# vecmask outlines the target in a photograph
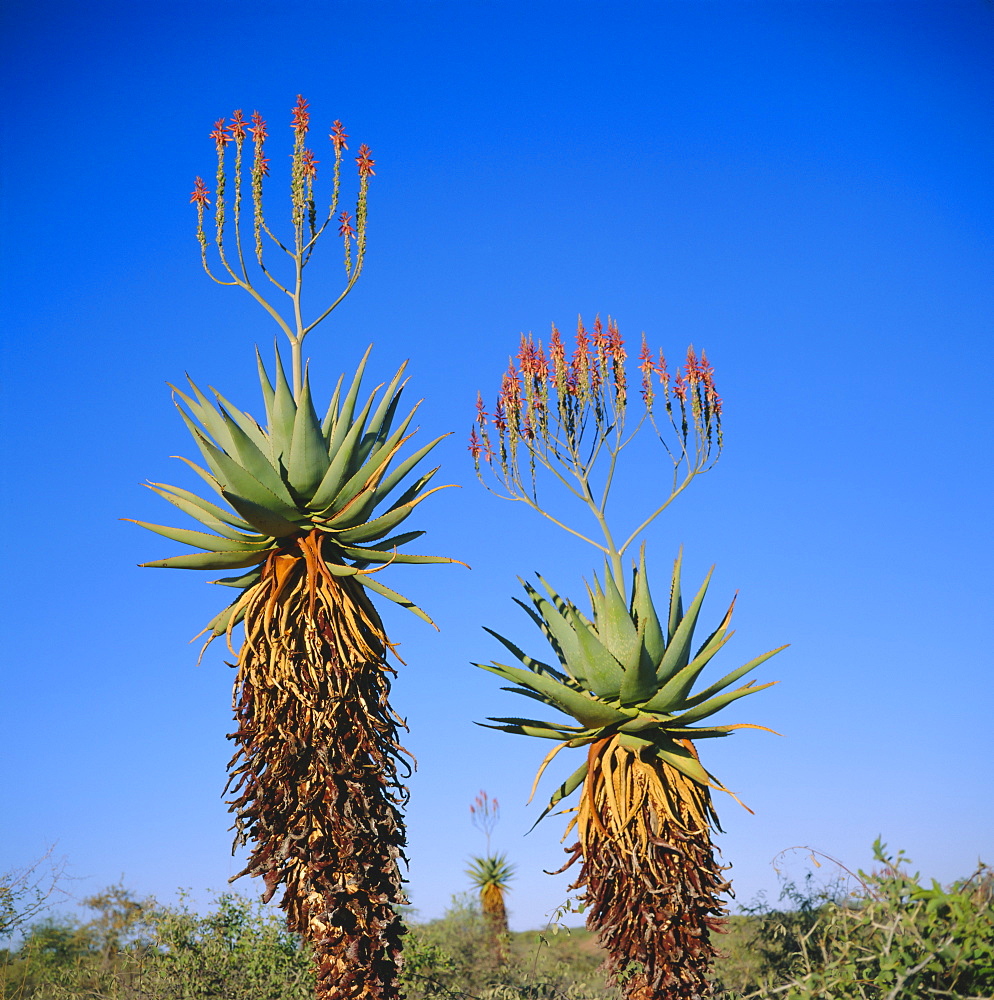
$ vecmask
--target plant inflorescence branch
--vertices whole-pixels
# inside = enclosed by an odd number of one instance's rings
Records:
[[[510,359],[491,414],[478,394],[475,421],[468,443],[479,479],[493,493],[527,505],[557,525],[604,552],[619,584],[623,577],[622,558],[626,550],[695,478],[715,464],[722,448],[721,403],[706,355],[689,348],[683,365],[672,375],[662,352],[654,358],[643,335],[639,359],[641,408],[634,427],[626,431],[629,405],[627,353],[617,325],[609,317],[606,327],[598,317],[589,332],[580,319],[571,355],[554,325],[548,346],[522,334],[518,356]],[[643,519],[619,547],[608,525],[607,507],[619,457],[646,421],[652,425],[673,467],[669,495]],[[604,540],[599,542],[550,513],[538,499],[539,468],[545,470],[590,511]],[[488,470],[498,488],[491,487],[484,472]]]
[[[272,316],[291,343],[293,392],[298,399],[303,382],[303,340],[343,301],[358,280],[365,260],[369,178],[375,174],[371,150],[363,143],[357,154],[358,190],[354,214],[339,210],[343,151],[348,150],[348,136],[341,121],[335,120],[328,136],[333,147],[332,190],[329,208],[319,223],[315,192],[319,160],[306,142],[311,126],[308,102],[299,95],[290,122],[294,135],[290,169],[290,217],[292,240],[281,240],[267,222],[263,206],[264,179],[271,175],[264,145],[268,137],[267,124],[256,110],[248,123],[241,110],[236,110],[227,124],[220,118],[211,133],[217,154],[212,236],[205,231],[205,214],[212,203],[210,191],[202,178],[197,177],[191,199],[197,210],[197,234],[204,269],[214,282],[243,288]],[[302,302],[303,273],[317,243],[334,219],[339,223],[338,234],[344,245],[345,286],[336,299],[314,319],[305,320]],[[255,286],[250,276],[244,244],[247,238],[242,206],[246,169],[252,202],[251,230],[255,262],[271,285],[290,300],[289,316]],[[287,282],[279,280],[265,262],[265,238],[289,258],[293,276]],[[226,277],[215,274],[208,256],[211,247]],[[246,143],[251,132],[251,165],[247,168]]]

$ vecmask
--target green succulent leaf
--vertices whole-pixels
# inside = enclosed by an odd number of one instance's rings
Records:
[[[711,716],[727,705],[738,699],[773,686],[777,682],[770,682],[760,685],[752,683],[711,698],[692,709],[677,716],[673,721],[674,725],[692,723]],[[773,653],[767,654],[766,658]]]
[[[253,538],[233,539],[203,532],[154,524],[129,518],[123,520],[137,524],[171,540],[212,552],[242,552],[259,551],[269,548],[271,543],[268,538]]]
[[[305,501],[313,496],[330,464],[326,442],[321,430],[321,425],[312,401],[309,379],[305,374],[295,417],[287,471],[290,485],[296,494]]]
[[[220,570],[242,568],[262,562],[267,557],[267,550],[250,552],[203,552],[183,554],[156,561],[140,564],[144,568],[166,568],[212,570]]]
[[[261,577],[261,570],[257,567],[248,573],[235,577],[230,577],[209,581],[213,584],[237,588],[244,590],[258,582]]]
[[[300,526],[263,504],[254,502],[233,492],[225,491],[221,494],[233,508],[241,514],[256,530],[274,538],[283,538],[292,536],[299,533]]]
[[[690,659],[690,651],[698,618],[713,572],[712,567],[686,613],[681,616],[674,630],[673,605],[671,596],[671,608],[670,621],[671,635],[664,656],[657,669],[657,678],[661,683],[668,680],[687,665]],[[676,606],[681,608],[682,604],[679,596],[680,584],[675,568],[672,592],[676,597]],[[678,557],[677,568],[681,561]]]
[[[494,662],[492,665],[473,664],[482,669],[487,670],[519,686],[532,689],[547,697],[555,707],[574,718],[585,727],[599,727],[622,723],[631,718],[631,714],[615,708],[585,692],[558,682],[552,676],[536,673]]]
[[[158,483],[146,483],[147,487],[196,520],[220,534],[233,539],[240,539],[245,537],[242,531],[234,530],[238,527],[251,531],[251,525],[216,506],[184,490]]]

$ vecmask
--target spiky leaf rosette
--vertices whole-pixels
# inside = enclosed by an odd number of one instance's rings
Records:
[[[681,593],[681,559],[675,560],[667,618],[658,617],[649,590],[643,554],[633,576],[630,601],[624,599],[609,569],[589,587],[592,620],[541,580],[546,595],[525,583],[531,606],[518,601],[546,636],[558,659],[558,667],[532,658],[504,637],[491,632],[523,665],[477,664],[515,685],[509,689],[570,715],[577,725],[522,718],[493,718],[491,728],[558,741],[540,768],[535,784],[552,758],[564,747],[586,747],[586,759],[555,791],[540,819],[578,788],[581,796],[565,835],[575,828],[579,837],[566,868],[582,857],[581,873],[573,888],[583,889],[589,909],[588,925],[599,933],[609,955],[608,968],[624,981],[627,996],[643,1000],[653,997],[693,998],[708,995],[706,972],[715,953],[709,937],[723,909],[719,894],[729,888],[714,857],[710,833],[718,824],[710,790],[726,788],[701,765],[693,740],[723,737],[749,724],[716,726],[705,721],[732,702],[771,685],[737,682],[780,650],[764,653],[697,692],[693,685],[729,638],[734,600],[715,631],[694,651],[694,636],[711,573],[685,610]]]
[[[297,399],[291,393],[278,357],[273,382],[259,363],[267,420],[265,429],[219,396],[214,405],[191,382],[192,396],[177,390],[178,406],[209,468],[194,467],[230,509],[178,488],[154,483],[152,488],[215,533],[144,525],[156,532],[204,551],[145,564],[158,567],[249,570],[241,576],[213,581],[240,589],[239,597],[207,626],[212,638],[245,624],[234,694],[236,752],[229,766],[237,843],[252,847],[245,873],[264,877],[267,901],[282,885],[289,928],[307,938],[314,948],[318,998],[392,1000],[397,997],[402,925],[396,906],[405,901],[399,867],[406,841],[400,807],[407,798],[399,771],[405,753],[398,739],[399,719],[389,707],[389,643],[369,596],[370,590],[426,615],[372,575],[392,562],[453,562],[396,551],[423,532],[389,535],[432,490],[426,488],[434,469],[396,493],[435,440],[389,469],[407,439],[414,410],[396,425],[403,368],[381,396],[375,390],[361,406],[358,401],[364,361],[344,395],[341,380],[323,422],[316,416],[306,376]]]
[[[466,872],[480,895],[481,907],[485,918],[497,926],[500,932],[505,934],[508,930],[505,897],[509,884],[514,876],[515,868],[507,861],[506,854],[472,857],[470,866]]]

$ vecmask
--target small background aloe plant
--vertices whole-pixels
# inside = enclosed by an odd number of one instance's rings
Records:
[[[387,385],[362,396],[361,385],[369,350],[351,379],[341,378],[322,419],[315,408],[302,351],[305,338],[347,296],[362,270],[366,248],[366,202],[374,162],[365,144],[357,151],[358,193],[354,215],[338,210],[345,131],[337,120],[329,133],[334,153],[330,207],[319,224],[315,195],[317,160],[306,144],[311,121],[306,101],[299,97],[290,121],[294,136],[290,182],[291,239],[277,237],[263,212],[266,124],[257,112],[248,124],[240,111],[214,125],[217,162],[213,237],[204,231],[212,194],[200,177],[192,194],[204,267],[215,282],[243,288],[264,307],[290,340],[291,371],[288,379],[278,348],[271,374],[257,358],[266,422],[261,423],[214,391],[212,400],[190,380],[189,392],[174,388],[176,405],[202,456],[205,467],[184,459],[217,496],[210,500],[180,487],[152,482],[152,489],[208,530],[194,530],[137,522],[157,533],[200,550],[143,564],[152,567],[242,572],[212,582],[236,589],[236,598],[207,624],[208,642],[243,625],[234,690],[236,752],[228,768],[237,843],[252,848],[245,873],[263,877],[266,901],[282,886],[288,928],[309,940],[315,956],[318,997],[393,1000],[398,994],[402,925],[397,908],[405,899],[399,865],[404,856],[405,754],[397,733],[402,721],[390,707],[389,643],[370,594],[394,601],[429,621],[426,614],[380,580],[379,572],[393,564],[454,562],[399,550],[424,532],[396,530],[428,495],[435,468],[420,476],[413,472],[441,438],[404,455],[417,407],[402,407],[404,365]],[[345,287],[329,307],[305,322],[301,302],[303,275],[319,239],[336,218],[344,249]],[[250,256],[280,302],[271,302],[249,278]],[[263,251],[274,248],[283,253],[289,277],[277,277]],[[250,188],[252,216],[242,209],[244,187]],[[252,133],[251,164],[244,149]]]
[[[693,689],[700,675],[730,638],[734,600],[717,626],[696,649],[694,639],[711,574],[684,608],[679,556],[670,580],[668,613],[658,614],[649,589],[644,546],[627,584],[622,555],[695,476],[711,467],[721,451],[721,404],[707,359],[690,349],[681,370],[671,375],[663,355],[651,356],[644,337],[640,357],[642,412],[634,428],[626,429],[628,394],[624,345],[616,324],[597,322],[591,334],[580,324],[570,360],[556,328],[548,348],[526,336],[503,379],[492,416],[479,396],[470,447],[481,481],[491,471],[503,496],[524,503],[604,553],[604,572],[588,583],[589,615],[539,577],[540,590],[524,582],[528,603],[517,601],[542,632],[554,653],[553,665],[526,654],[511,641],[488,629],[522,665],[476,664],[512,685],[506,688],[571,716],[570,723],[522,718],[491,718],[491,728],[555,741],[536,774],[535,787],[551,760],[564,748],[584,749],[584,760],[555,790],[539,820],[579,789],[564,838],[577,833],[566,868],[580,859],[582,868],[574,884],[609,955],[608,964],[631,999],[694,998],[709,995],[708,970],[715,953],[710,936],[724,910],[721,895],[730,888],[715,860],[710,830],[719,828],[710,792],[727,789],[700,762],[695,740],[724,737],[750,724],[716,725],[707,720],[728,704],[771,685],[739,681],[779,650],[760,655],[700,690]],[[620,454],[646,421],[655,429],[673,465],[670,489],[619,546],[606,509]],[[598,541],[554,515],[538,500],[538,481],[543,468],[590,511],[604,540]]]
[[[497,799],[489,796],[486,791],[481,790],[469,808],[473,825],[485,835],[486,849],[483,856],[472,856],[467,873],[479,895],[481,909],[487,928],[491,948],[495,961],[499,964],[506,959],[506,943],[509,932],[506,898],[510,883],[515,875],[515,866],[509,863],[505,853],[495,854],[491,846],[491,839],[500,817],[500,807]]]

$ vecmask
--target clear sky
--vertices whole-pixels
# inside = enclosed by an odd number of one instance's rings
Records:
[[[274,160],[290,150],[289,107],[303,93],[319,125],[338,119],[373,150],[368,269],[350,300],[307,344],[319,394],[372,343],[378,379],[408,358],[424,436],[456,432],[439,450],[448,489],[418,508],[424,550],[459,557],[474,567],[398,567],[393,583],[432,613],[440,632],[401,612],[383,612],[406,661],[393,697],[419,762],[409,812],[412,903],[429,918],[467,887],[466,857],[484,850],[467,808],[481,787],[504,805],[494,842],[520,869],[510,901],[514,928],[538,926],[563,897],[558,818],[523,836],[541,807],[524,803],[546,744],[476,728],[473,721],[524,709],[471,661],[500,657],[484,623],[536,650],[538,635],[513,604],[518,576],[539,572],[576,594],[596,555],[476,485],[465,447],[477,387],[492,395],[519,333],[611,313],[631,343],[642,333],[675,357],[690,343],[708,349],[726,405],[726,454],[648,533],[649,562],[659,580],[682,543],[690,580],[716,562],[709,620],[741,591],[726,669],[784,642],[793,644],[760,671],[780,683],[722,718],[767,724],[785,736],[748,732],[704,745],[705,761],[756,813],[718,801],[727,834],[718,839],[742,902],[777,886],[771,858],[798,843],[865,866],[875,836],[906,849],[926,874],[949,881],[994,858],[991,782],[992,428],[994,5],[984,2],[584,2],[451,0],[287,3],[9,0],[2,14],[4,540],[0,869],[27,863],[55,842],[80,897],[121,878],[139,894],[222,888],[235,871],[223,802],[231,674],[218,647],[198,667],[190,639],[226,599],[199,574],[136,569],[174,547],[117,518],[169,521],[167,505],[139,485],[145,480],[187,483],[175,455],[192,452],[165,385],[189,373],[249,409],[258,408],[252,345],[271,343],[276,328],[244,294],[214,285],[200,271],[189,195],[194,177],[213,171],[212,121],[239,108],[270,120]],[[640,460],[619,494],[619,520],[663,487],[661,466]],[[336,249],[310,291],[315,305],[338,283]]]

